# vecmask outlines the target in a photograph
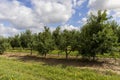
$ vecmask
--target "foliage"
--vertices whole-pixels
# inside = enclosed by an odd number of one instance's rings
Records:
[[[74,30],[70,31],[66,30],[64,30],[62,34],[61,32],[61,37],[60,41],[61,39],[60,46],[60,50],[61,50],[65,51],[66,55],[66,59],[68,59],[68,55],[72,52],[70,51],[73,51],[77,49],[77,37],[79,36],[79,32],[78,32]]]
[[[92,14],[89,16],[86,24],[82,26],[83,27],[79,30],[61,30],[60,26],[59,28],[58,26],[52,33],[48,27],[44,27],[44,30],[38,33],[33,34],[30,30],[26,30],[26,31],[21,33],[20,35],[16,35],[12,37],[5,38],[3,43],[1,45],[1,49],[4,45],[4,48],[9,49],[11,46],[14,50],[14,48],[20,48],[25,50],[28,49],[30,50],[30,54],[32,55],[32,52],[36,50],[37,51],[41,54],[47,56],[45,55],[51,51],[56,50],[57,50],[58,54],[61,53],[65,53],[66,57],[67,60],[70,54],[75,52],[76,50],[77,52],[76,55],[77,57],[80,53],[81,56],[82,54],[83,58],[89,58],[93,57],[93,59],[95,58],[97,54],[111,53],[112,56],[115,51],[120,51],[118,45],[120,45],[120,27],[118,23],[110,19],[112,17],[108,17],[106,13],[106,10],[102,12],[102,11],[99,10],[97,15]],[[79,54],[77,54],[78,53],[79,51]]]
[[[38,34],[38,38],[37,47],[36,48],[39,53],[43,55],[45,55],[46,58],[46,54],[53,49],[54,45],[53,47],[53,42],[50,30],[48,29],[50,28],[44,27],[44,31],[43,32]]]
[[[30,38],[31,32],[28,30],[26,30],[26,32],[21,33],[20,39],[21,45],[23,49],[26,48],[28,48],[29,36]]]
[[[27,48],[28,48],[28,45],[30,41],[31,35],[31,31],[29,30],[24,31],[26,32],[21,33],[20,38],[21,46],[24,48],[22,49]]]
[[[91,15],[88,20],[87,22],[88,23],[84,25],[81,31],[79,44],[79,48],[78,50],[82,55],[84,57],[93,57],[94,60],[96,56],[96,54],[101,53],[101,54],[106,53],[113,51],[115,44],[116,46],[117,41],[117,37],[115,33],[114,32],[112,25],[111,25],[107,22],[109,18],[108,18],[105,10],[103,13],[100,11],[98,11],[98,15],[96,16],[91,14]]]
[[[16,47],[20,47],[20,40],[19,35],[15,35],[15,36],[10,38],[10,44],[13,49]]]
[[[60,40],[61,42],[61,36],[60,27],[58,27],[53,31],[52,36],[52,37],[54,45],[54,49],[60,49],[60,44],[61,46]]]
[[[0,38],[0,54],[3,54],[5,50],[4,39]]]

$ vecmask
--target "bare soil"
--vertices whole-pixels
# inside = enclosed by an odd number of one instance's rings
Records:
[[[42,57],[37,55],[31,55],[28,53],[6,53],[1,56],[10,58],[14,59],[13,58],[17,59],[21,61],[28,62],[34,61],[35,62],[44,62],[44,65],[49,65],[53,66],[61,64],[65,66],[73,66],[79,68],[83,68],[81,69],[86,68],[87,68],[102,72],[106,71],[110,71],[115,73],[120,74],[120,59],[106,58],[99,58],[99,60],[95,61],[89,61],[83,60],[79,58],[76,59],[75,57],[71,57],[67,60],[62,56],[63,57],[59,57],[56,55],[49,55],[45,58],[46,57]]]

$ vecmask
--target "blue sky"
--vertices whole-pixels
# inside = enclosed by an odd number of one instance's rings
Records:
[[[77,30],[85,24],[88,16],[89,16],[90,12],[91,12],[96,15],[97,11],[100,10],[107,10],[107,14],[110,16],[112,15],[115,20],[119,23],[120,21],[120,0],[0,0],[0,35],[3,36],[7,37],[8,36],[12,36],[26,30],[26,29],[30,29],[33,33],[36,33],[42,31],[44,26],[48,26],[51,30],[52,32],[57,26],[61,26],[62,31],[63,30],[66,29],[70,30],[75,29]]]

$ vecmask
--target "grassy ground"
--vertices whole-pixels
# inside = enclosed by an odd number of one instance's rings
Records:
[[[68,66],[66,66],[61,64],[57,65],[50,65],[43,62],[27,61],[22,61],[15,58],[10,58],[2,56],[2,58],[0,55],[0,80],[120,80],[120,75],[118,75],[109,71],[99,72],[96,70],[86,69],[88,68],[82,69],[76,67]]]
[[[25,49],[20,48],[16,48],[14,49],[8,49],[4,52],[10,52],[17,53],[21,52],[22,53],[30,53],[31,52],[30,49],[25,48]],[[33,53],[39,53],[37,51],[33,50]]]
[[[120,58],[120,52],[116,52],[112,54],[105,53],[104,55],[98,54],[97,57],[104,58]],[[16,48],[14,49],[8,49],[4,52],[20,53],[29,53],[29,55],[31,51],[29,50],[31,49],[24,49],[20,48]],[[54,50],[50,52],[49,53],[49,54],[56,55],[58,55],[58,52],[60,56],[65,56],[65,52],[61,52],[58,50]],[[78,56],[78,51],[73,51],[68,55],[71,56],[75,56],[75,58],[77,54]],[[33,49],[33,54],[38,54],[38,52],[34,50]]]

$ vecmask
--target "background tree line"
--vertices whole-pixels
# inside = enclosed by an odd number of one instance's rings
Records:
[[[97,54],[99,54],[103,55],[104,53],[113,54],[116,52],[114,51],[119,51],[120,35],[120,26],[106,14],[106,10],[102,12],[102,11],[99,10],[97,14],[98,15],[93,15],[91,12],[91,14],[88,18],[86,24],[79,30],[70,30],[72,31],[67,30],[63,30],[63,32],[58,26],[52,33],[48,27],[44,27],[44,31],[38,33],[32,34],[33,33],[29,30],[25,30],[27,31],[21,33],[21,34],[6,38],[0,37],[0,53],[2,53],[7,49],[11,47],[14,49],[16,47],[24,49],[30,49],[31,52],[30,53],[32,56],[32,51],[35,50],[39,52],[40,54],[46,56],[50,52],[54,50],[59,50],[58,54],[63,51],[64,51],[66,55],[66,59],[68,59],[69,54],[73,51],[78,51],[78,54],[76,55],[80,55],[84,58],[91,59],[95,60]]]

